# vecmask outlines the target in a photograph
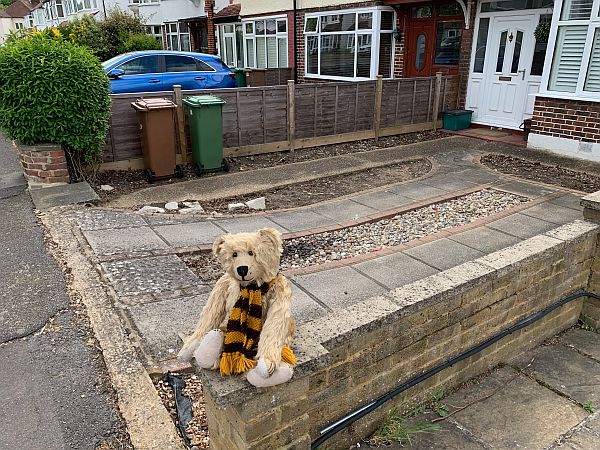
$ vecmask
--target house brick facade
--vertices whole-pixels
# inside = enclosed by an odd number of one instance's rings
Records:
[[[544,97],[537,97],[532,120],[532,132],[543,135],[561,138],[565,138],[594,143],[600,143],[600,103],[585,101],[556,99]]]

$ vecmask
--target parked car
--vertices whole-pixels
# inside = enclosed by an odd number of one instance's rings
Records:
[[[228,88],[236,87],[235,74],[231,69],[224,64],[218,56],[200,53],[172,51],[140,51],[119,55],[102,63],[105,71],[111,80],[111,93],[131,93],[161,91],[168,91],[173,89],[173,85],[181,85],[183,89],[191,90],[196,89]]]

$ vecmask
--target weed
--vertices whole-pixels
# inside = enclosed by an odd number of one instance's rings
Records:
[[[433,412],[440,417],[445,417],[448,413],[448,409],[447,405],[440,403],[445,397],[445,391],[441,390],[436,391],[429,405]]]
[[[581,329],[599,334],[600,334],[600,328],[596,327],[590,324],[595,321],[590,317],[582,313],[578,321],[578,325],[579,325]]]
[[[441,429],[439,425],[428,423],[405,424],[404,422],[408,419],[425,410],[424,405],[420,405],[403,414],[402,414],[398,408],[393,408],[388,414],[386,419],[373,436],[368,443],[373,446],[388,445],[392,442],[397,442],[401,444],[412,444],[413,434],[431,432],[436,431]]]
[[[596,411],[596,407],[593,404],[591,400],[589,400],[583,404],[583,409],[587,412],[591,414],[595,412]]]

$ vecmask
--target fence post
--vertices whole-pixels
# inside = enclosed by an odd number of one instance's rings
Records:
[[[442,73],[437,71],[436,75],[435,90],[433,106],[433,131],[437,131],[440,100],[441,91]]]
[[[374,109],[374,122],[375,142],[378,142],[379,138],[380,131],[381,111],[382,100],[383,82],[383,76],[378,74],[376,82],[375,102]]]
[[[289,147],[293,156],[295,149],[295,85],[294,80],[288,80],[288,87],[287,91],[288,95],[288,100],[287,104],[288,110],[288,135]]]
[[[176,119],[178,138],[181,154],[182,164],[187,164],[187,155],[188,151],[187,146],[187,141],[185,132],[184,109],[183,111],[182,92],[181,85],[173,85],[174,95],[174,100],[177,106],[175,111],[176,115]]]

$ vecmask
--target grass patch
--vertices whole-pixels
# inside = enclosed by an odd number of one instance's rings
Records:
[[[600,328],[595,327],[590,323],[594,321],[593,320],[592,318],[584,314],[581,314],[578,320],[578,325],[579,325],[581,329],[599,334],[600,334]]]
[[[591,400],[589,400],[583,404],[583,409],[587,412],[591,414],[595,412],[596,411],[596,407],[593,404]]]

